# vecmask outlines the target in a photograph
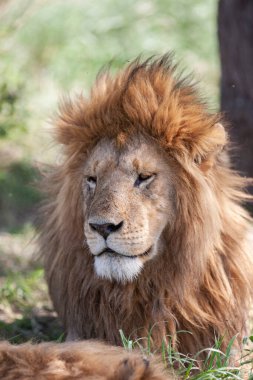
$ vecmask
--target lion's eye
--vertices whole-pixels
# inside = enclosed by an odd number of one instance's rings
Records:
[[[147,185],[154,179],[155,175],[156,174],[146,174],[140,173],[137,178],[134,184],[135,187],[138,187],[143,184],[143,185]]]
[[[196,156],[194,159],[194,163],[198,165],[200,165],[202,162],[202,158],[200,156]]]
[[[93,176],[89,176],[88,178],[87,176],[87,183],[90,188],[93,189],[96,187],[97,179],[97,178]]]

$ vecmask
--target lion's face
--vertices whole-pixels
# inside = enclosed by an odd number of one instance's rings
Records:
[[[173,222],[173,173],[166,159],[154,142],[150,142],[143,138],[136,138],[123,148],[118,148],[114,141],[105,140],[98,143],[91,153],[84,170],[85,175],[83,188],[84,196],[84,212],[85,216],[84,229],[85,237],[91,253],[95,258],[94,263],[96,274],[101,277],[122,282],[131,281],[140,273],[144,263],[158,254],[162,232],[167,224]]]

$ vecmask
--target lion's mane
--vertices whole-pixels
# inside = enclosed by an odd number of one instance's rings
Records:
[[[66,100],[61,104],[59,113],[54,123],[54,133],[56,140],[63,145],[63,160],[45,178],[46,201],[42,209],[42,219],[39,241],[41,253],[45,261],[46,276],[54,305],[67,330],[75,330],[81,338],[98,338],[116,344],[120,344],[119,328],[134,338],[146,336],[151,329],[154,345],[159,346],[165,335],[175,336],[177,330],[186,330],[191,333],[179,333],[177,339],[178,348],[181,352],[192,353],[214,343],[214,337],[224,336],[224,345],[233,335],[245,333],[245,325],[251,297],[252,275],[252,264],[247,236],[250,225],[250,217],[241,205],[248,197],[244,189],[248,182],[231,169],[227,152],[228,137],[223,128],[214,127],[223,122],[220,114],[211,114],[189,80],[178,76],[168,55],[158,59],[137,60],[130,64],[113,79],[106,69],[99,74],[89,98],[78,96],[73,100]],[[91,150],[102,137],[117,139],[118,144],[127,144],[127,136],[138,133],[147,134],[159,143],[163,152],[173,158],[180,166],[177,180],[179,184],[176,196],[177,216],[173,231],[167,232],[165,251],[146,263],[143,271],[135,281],[125,284],[99,279],[94,272],[93,259],[84,240],[82,202],[82,167]],[[208,192],[200,199],[200,189],[202,181],[208,184]],[[196,163],[196,168],[189,164],[193,159]]]

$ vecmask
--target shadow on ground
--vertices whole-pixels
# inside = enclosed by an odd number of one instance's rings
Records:
[[[22,317],[11,322],[0,321],[0,339],[6,339],[13,343],[22,343],[28,341],[42,342],[43,341],[60,341],[64,340],[63,329],[59,321],[54,312],[49,310],[43,314],[40,310],[34,310],[30,317]]]
[[[34,268],[28,264],[27,267],[20,271],[3,270],[0,276],[0,340],[7,339],[14,343],[21,343],[30,340],[39,341],[62,340],[64,336],[62,327],[53,308],[49,298],[46,284],[44,278],[44,271],[41,267]]]
[[[1,214],[0,223],[0,231],[17,232],[21,231],[24,225],[34,220],[35,211],[41,198],[41,196],[35,185],[39,178],[39,171],[28,162],[20,161],[18,162],[14,162],[7,166],[0,168],[0,210]]]

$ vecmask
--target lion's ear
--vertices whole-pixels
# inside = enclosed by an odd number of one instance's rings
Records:
[[[208,138],[212,140],[212,144],[214,148],[214,150],[218,150],[222,149],[227,142],[227,134],[222,124],[220,123],[216,123],[211,130]]]
[[[227,142],[227,134],[222,124],[220,123],[216,123],[211,129],[209,134],[206,138],[205,145],[205,154],[201,155],[197,154],[194,158],[194,162],[198,165],[201,170],[201,171],[206,172],[213,167],[217,156],[220,153]]]

